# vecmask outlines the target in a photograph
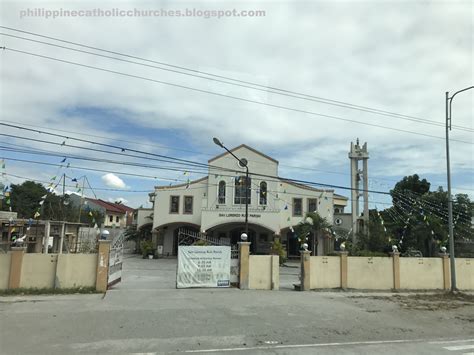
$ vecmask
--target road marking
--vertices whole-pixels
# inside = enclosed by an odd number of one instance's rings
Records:
[[[444,349],[452,351],[461,350],[463,350],[474,349],[474,345],[458,345],[460,346],[456,346],[444,347]]]
[[[418,339],[408,340],[404,339],[402,340],[396,340],[374,341],[348,342],[325,343],[305,344],[284,345],[268,346],[243,347],[233,348],[229,348],[194,350],[188,350],[184,352],[189,353],[195,353],[218,352],[244,351],[255,350],[282,349],[296,348],[319,347],[343,346],[348,345],[373,345],[382,344],[399,343],[403,343],[420,342],[428,340],[426,339]]]
[[[459,340],[442,341],[437,341],[429,342],[429,344],[440,344],[457,343],[470,342],[474,342],[474,339],[457,339]]]

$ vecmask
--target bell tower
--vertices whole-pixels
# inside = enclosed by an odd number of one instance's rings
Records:
[[[369,156],[366,143],[361,147],[359,144],[359,139],[357,138],[355,146],[351,141],[350,151],[348,156],[351,162],[351,187],[352,233],[352,240],[354,244],[357,240],[357,235],[360,231],[368,235],[369,212],[368,201],[368,162]],[[363,199],[363,212],[360,216],[360,202],[361,196]],[[361,182],[362,180],[362,191],[360,188]]]

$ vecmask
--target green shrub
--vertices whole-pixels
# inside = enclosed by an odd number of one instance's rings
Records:
[[[272,244],[271,254],[274,255],[279,255],[279,264],[281,265],[285,263],[287,259],[286,255],[286,251],[284,249],[282,244],[279,239],[276,239]]]
[[[153,245],[151,241],[142,241],[141,246],[142,254],[145,259],[148,255],[155,255]]]
[[[389,255],[386,253],[373,251],[367,250],[359,250],[350,254],[353,256],[370,257],[386,257]]]

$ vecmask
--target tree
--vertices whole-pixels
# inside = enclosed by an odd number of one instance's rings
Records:
[[[11,184],[10,203],[13,212],[17,212],[19,218],[33,218],[36,212],[40,212],[40,219],[60,220],[62,221],[77,222],[77,218],[79,213],[79,209],[71,204],[67,196],[61,196],[49,191],[40,184],[32,181],[26,181],[21,184]],[[82,211],[80,221],[87,223],[92,224],[92,218]],[[98,221],[103,220],[103,214],[97,212],[94,217]],[[41,201],[44,201],[41,206],[40,203]]]
[[[397,239],[402,252],[406,251],[411,248],[419,250],[426,256],[436,256],[440,247],[448,245],[448,194],[440,187],[435,191],[429,191],[431,184],[425,179],[421,180],[417,174],[408,176],[399,181],[391,191],[393,206],[381,212],[385,217],[387,230]],[[471,225],[471,218],[473,211],[473,206],[467,195],[459,194],[454,197],[453,210],[453,216],[455,228],[455,239],[464,239],[474,240]]]
[[[301,246],[305,243],[309,241],[309,246],[314,246],[317,242],[318,238],[322,235],[324,231],[328,231],[332,227],[330,223],[323,217],[317,212],[308,212],[305,217],[303,221],[296,226],[295,231],[298,237]],[[330,248],[328,244],[325,248],[328,253]],[[312,235],[312,240],[308,237]]]
[[[387,229],[384,215],[381,211],[380,213],[376,210],[369,210],[369,234],[359,233],[357,240],[357,244],[356,248],[359,254],[368,254],[365,252],[384,253],[391,250],[390,243],[391,245],[391,232]]]

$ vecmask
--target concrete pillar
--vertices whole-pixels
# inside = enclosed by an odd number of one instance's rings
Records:
[[[15,289],[20,287],[22,267],[23,256],[26,250],[26,247],[11,247],[11,258],[10,271],[8,289]]]
[[[441,259],[442,257],[443,273],[443,281],[444,289],[446,290],[450,290],[451,286],[450,271],[450,265],[449,254],[440,254]]]
[[[364,203],[363,208],[364,214],[363,218],[364,222],[364,233],[369,236],[369,211],[368,190],[368,159],[366,158],[364,159],[363,160],[363,193]],[[366,152],[367,149],[367,143],[365,143],[363,147]]]
[[[271,272],[272,278],[272,290],[279,290],[279,255],[272,255],[271,258],[272,268]]]
[[[348,252],[346,251],[341,251],[339,252],[340,256],[340,272],[341,280],[340,278],[341,284],[341,288],[343,289],[347,289],[348,287]]]
[[[50,232],[50,221],[45,221],[44,233],[43,242],[43,252],[44,254],[48,254],[48,247]]]
[[[99,240],[98,261],[97,267],[96,282],[96,290],[99,292],[106,292],[107,288],[108,278],[109,258],[111,242],[110,240]]]
[[[62,254],[63,248],[64,239],[65,231],[65,222],[63,222],[61,228],[60,236],[59,249],[58,253],[61,254]]]
[[[239,288],[245,290],[249,290],[249,256],[250,242],[239,242],[239,279]]]
[[[398,252],[393,252],[389,254],[392,256],[393,264],[393,276],[394,284],[393,289],[396,290],[400,289],[400,253]]]
[[[303,250],[305,251],[301,251],[301,286],[300,290],[303,291],[309,291],[310,289],[310,261],[311,251],[307,250]]]

